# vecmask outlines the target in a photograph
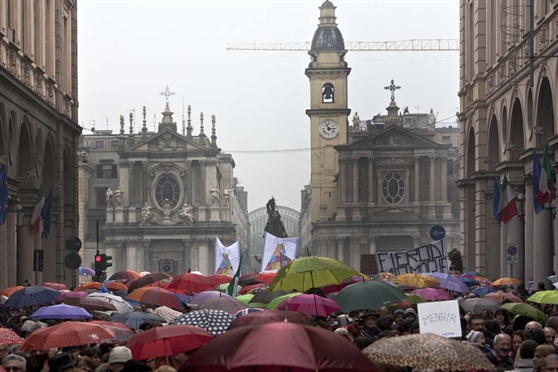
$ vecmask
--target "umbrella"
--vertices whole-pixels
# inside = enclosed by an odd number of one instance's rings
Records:
[[[251,313],[238,316],[235,313],[235,318],[230,326],[232,328],[239,326],[263,324],[278,322],[287,322],[303,324],[310,324],[310,319],[307,315],[297,311],[262,310],[260,309],[246,309],[242,311],[253,310],[258,310],[258,312]]]
[[[523,303],[523,300],[517,296],[516,296],[511,293],[504,292],[502,291],[497,291],[499,292],[490,293],[485,295],[484,298],[490,299],[496,301],[500,303],[502,303],[505,301],[510,301],[518,303]]]
[[[276,309],[279,304],[285,300],[294,297],[301,295],[301,293],[295,292],[291,293],[289,293],[285,295],[277,297],[268,303],[266,307],[269,309]]]
[[[359,282],[362,282],[366,280],[364,277],[360,276],[352,276],[354,277],[345,280],[340,284],[336,285],[332,285],[324,286],[322,289],[325,294],[328,294],[341,291],[341,290],[349,285]]]
[[[197,305],[199,305],[210,300],[220,298],[226,297],[227,298],[233,298],[229,295],[218,291],[207,291],[196,294],[190,302],[190,304]]]
[[[214,286],[205,276],[191,273],[187,273],[175,276],[174,276],[171,282],[167,285],[166,289],[174,292],[179,291],[189,294],[206,291],[207,290],[213,289]]]
[[[256,272],[252,272],[254,273],[250,273],[242,275],[239,277],[238,284],[242,286],[249,285],[257,284],[259,282],[255,281],[255,277],[259,274]]]
[[[165,306],[161,306],[156,308],[152,313],[160,316],[168,323],[169,323],[175,318],[183,314],[182,312],[177,311]]]
[[[23,307],[33,306],[45,304],[54,302],[57,298],[59,296],[59,292],[50,288],[42,286],[30,286],[19,290],[13,293],[8,299],[5,304],[6,307],[14,309],[19,309]]]
[[[265,311],[264,309],[256,308],[246,308],[248,309],[244,309],[240,310],[234,314],[233,315],[233,316],[235,319],[241,316],[251,314]]]
[[[558,305],[558,291],[550,290],[546,290],[548,291],[540,291],[535,293],[526,300],[529,302],[533,302],[543,304],[551,304]]]
[[[246,294],[250,293],[255,290],[259,288],[268,288],[268,285],[265,283],[257,283],[255,284],[242,286],[239,292],[237,293],[242,294]]]
[[[476,288],[472,291],[475,295],[480,296],[484,296],[489,293],[497,292],[497,290],[491,287],[480,287]]]
[[[436,272],[428,273],[428,276],[438,279],[440,283],[440,287],[445,289],[463,293],[468,293],[469,291],[468,287],[460,280],[457,278],[448,274]]]
[[[247,305],[233,298],[226,297],[222,297],[207,301],[199,305],[197,309],[214,310],[220,310],[228,312],[233,314],[240,310],[244,309],[248,307]]]
[[[136,330],[139,329],[142,324],[146,323],[150,323],[154,321],[165,322],[163,318],[158,315],[150,313],[136,312],[130,312],[126,313],[115,313],[111,315],[107,320],[113,322],[121,323],[132,329]]]
[[[129,300],[160,306],[166,306],[173,309],[180,310],[184,309],[184,305],[180,299],[178,298],[176,294],[165,289],[158,287],[145,287],[135,290],[127,296],[125,298]]]
[[[0,328],[0,345],[8,345],[19,344],[23,343],[24,340],[12,330],[8,328]]]
[[[273,293],[268,287],[265,289],[263,289],[254,294],[254,297],[251,302],[258,303],[263,303],[265,304],[270,302],[276,298],[283,296],[289,293],[289,292],[282,290],[273,291]]]
[[[257,282],[269,284],[274,280],[277,274],[276,272],[265,272],[267,273],[262,273],[258,275],[254,278]]]
[[[316,327],[312,327],[291,323],[279,323],[275,322],[254,327],[240,327],[229,331],[225,334],[216,338],[200,349],[190,358],[186,362],[179,371],[224,371],[228,370],[257,371],[261,370],[272,371],[288,370],[293,371],[378,371],[374,364],[368,360],[360,350],[345,339],[329,331]]]
[[[435,278],[422,274],[404,274],[394,277],[393,281],[398,284],[416,288],[420,288],[437,287],[440,285],[440,281]]]
[[[98,282],[89,282],[81,285],[74,289],[74,291],[82,291],[94,289],[96,290],[100,290],[102,286],[102,284]]]
[[[219,335],[225,332],[233,320],[235,318],[230,313],[219,310],[197,310],[192,312],[184,314],[174,319],[170,324],[172,326],[182,324],[196,326],[205,330],[215,336]]]
[[[428,301],[433,301],[450,300],[451,296],[445,291],[441,289],[429,288],[426,288],[422,289],[418,289],[413,291],[412,293],[416,295],[418,295],[422,297]]]
[[[469,287],[470,286],[477,286],[480,284],[476,279],[468,277],[459,277],[458,279],[463,282],[463,283]]]
[[[132,270],[126,270],[118,272],[117,272],[112,275],[108,280],[110,281],[120,279],[128,280],[135,279],[139,278],[139,274],[136,272]]]
[[[141,333],[133,335],[125,345],[131,350],[133,358],[141,360],[160,357],[171,356],[197,349],[204,344],[211,340],[213,336],[201,328],[187,325],[178,325],[171,327],[156,327]]]
[[[392,282],[395,277],[395,276],[393,273],[389,272],[381,272],[383,273],[376,274],[372,279],[372,280],[384,282]]]
[[[209,283],[211,283],[215,286],[221,285],[224,284],[228,284],[230,283],[232,279],[230,276],[221,274],[215,274],[217,275],[212,275],[206,277]]]
[[[492,282],[492,286],[512,285],[516,285],[521,283],[521,281],[515,278],[503,277]]]
[[[64,304],[60,304],[51,306],[43,307],[39,309],[31,315],[32,318],[39,319],[67,320],[76,320],[89,319],[93,316],[83,308]]]
[[[77,298],[82,299],[86,297],[87,297],[88,293],[83,291],[78,291],[80,292],[61,292],[57,298],[56,301],[59,302],[63,302],[67,299],[65,298]]]
[[[338,303],[333,300],[327,299],[314,294],[302,294],[283,301],[277,306],[277,310],[299,311],[305,314],[310,315],[326,317],[330,314],[342,310]]]
[[[360,274],[356,270],[340,261],[330,258],[310,256],[296,259],[289,264],[282,267],[277,273],[276,277],[270,285],[270,290],[275,291],[281,289],[288,291],[294,290],[302,292],[305,292],[312,288],[320,288],[327,285],[334,284],[340,284],[344,280]]]
[[[133,311],[132,306],[120,297],[107,293],[93,293],[88,295],[89,296],[85,298],[98,298],[107,302],[108,302],[114,306],[118,312],[126,312]]]
[[[254,296],[253,294],[246,294],[244,295],[238,296],[237,295],[236,300],[241,302],[248,306],[249,306],[249,302],[251,301]]]
[[[139,273],[140,278],[146,275],[152,274],[151,273],[147,271],[143,271]]]
[[[43,282],[41,285],[45,287],[47,287],[53,289],[57,291],[68,290],[68,289],[65,284],[59,283],[47,282]]]
[[[363,351],[372,361],[396,366],[423,369],[433,368],[446,371],[469,370],[492,370],[494,367],[479,348],[471,344],[446,338],[430,333],[424,334],[415,334],[398,337],[380,339],[372,345],[366,347]]]
[[[78,275],[81,276],[93,276],[95,275],[95,271],[91,268],[87,267],[80,267],[78,270]]]
[[[11,287],[7,288],[0,292],[0,295],[7,296],[5,297],[10,297],[13,293],[21,289],[22,289],[26,288],[22,286],[13,286],[15,287]]]
[[[170,277],[168,274],[160,272],[156,273],[150,274],[149,273],[137,279],[127,287],[130,289],[136,289],[155,283],[159,282],[162,280],[169,279]]]
[[[87,297],[82,299],[79,306],[91,312],[94,311],[117,311],[117,308],[112,304],[100,298]]]
[[[550,275],[552,276],[548,276],[547,278],[550,282],[554,284],[555,282],[556,284],[556,275]]]
[[[115,334],[113,340],[104,340],[100,342],[107,342],[112,343],[112,341],[127,341],[131,337],[133,333],[132,329],[121,323],[100,320],[90,321],[90,324],[95,324],[100,325],[110,330]]]
[[[365,282],[353,284],[343,289],[334,299],[341,307],[343,311],[359,310],[366,309],[374,309],[394,303],[398,303],[404,301],[406,297],[405,293],[400,289],[395,286],[386,283],[373,281],[367,281]]]
[[[20,350],[45,350],[70,346],[77,346],[92,343],[97,343],[102,340],[115,338],[113,332],[100,325],[81,322],[69,321],[50,327],[37,329],[27,337]]]
[[[493,312],[499,309],[501,304],[495,301],[487,299],[481,298],[475,298],[471,299],[467,299],[459,304],[466,310],[464,311],[469,311],[473,313],[480,314],[484,310],[489,310]]]
[[[407,297],[403,302],[402,304],[408,306],[412,304],[424,303],[428,301],[423,297],[419,295],[414,294],[410,294],[406,293],[406,297]]]
[[[128,287],[122,283],[113,281],[102,284],[104,287],[112,292],[115,292],[121,290],[128,290]]]
[[[533,319],[544,321],[549,317],[541,311],[533,306],[525,303],[508,303],[507,304],[503,304],[500,308],[509,312],[513,314],[520,315],[524,315]]]
[[[483,274],[479,272],[474,271],[470,271],[461,275],[461,277],[481,277],[485,278],[487,277]]]

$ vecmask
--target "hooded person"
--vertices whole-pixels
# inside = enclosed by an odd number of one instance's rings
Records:
[[[417,319],[417,312],[412,308],[407,308],[404,313],[405,315],[405,319],[412,319],[412,321],[416,321]]]
[[[119,372],[123,369],[126,362],[132,359],[132,354],[130,349],[124,346],[117,346],[111,350],[108,362],[110,366],[112,372]]]
[[[66,371],[73,370],[74,366],[76,363],[74,359],[70,357],[70,355],[66,352],[51,357],[48,362],[50,372],[61,372]]]
[[[393,314],[394,318],[394,322],[399,325],[402,323],[405,318],[405,312],[401,309],[396,309]]]

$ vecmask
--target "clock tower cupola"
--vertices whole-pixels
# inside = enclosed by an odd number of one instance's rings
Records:
[[[320,218],[320,210],[326,208],[327,217],[332,217],[337,211],[338,192],[336,179],[339,171],[337,152],[333,146],[347,144],[348,117],[351,111],[348,107],[348,101],[347,80],[351,70],[344,59],[346,52],[343,37],[336,23],[335,11],[336,7],[328,0],[320,6],[319,23],[313,37],[309,53],[311,61],[305,72],[310,82],[310,108],[306,112],[310,119],[311,141],[311,203],[310,207],[311,221],[314,222]]]

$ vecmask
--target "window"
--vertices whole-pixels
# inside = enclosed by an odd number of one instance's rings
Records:
[[[162,209],[167,199],[173,209],[177,205],[180,197],[180,188],[178,183],[175,177],[171,174],[166,174],[161,177],[157,183],[155,193],[157,202],[160,208]]]
[[[325,103],[333,103],[334,101],[334,88],[333,84],[329,83],[327,83],[323,85],[322,90],[322,102]]]
[[[111,149],[114,150],[118,150],[120,148],[119,145],[119,141],[117,140],[112,140],[111,143]]]
[[[105,195],[108,188],[99,188],[101,189],[96,189],[96,203],[97,207],[103,207],[103,208],[107,206],[106,200],[106,196]]]
[[[95,149],[103,149],[104,147],[104,141],[100,140],[96,140],[95,143]]]
[[[97,165],[97,179],[112,179],[117,178],[117,165],[109,164],[99,164],[101,165]]]
[[[442,136],[442,143],[451,143],[451,136]]]
[[[401,202],[403,198],[405,189],[403,180],[400,174],[394,172],[390,172],[385,175],[383,180],[382,191],[384,199],[387,203],[393,204],[397,204]]]

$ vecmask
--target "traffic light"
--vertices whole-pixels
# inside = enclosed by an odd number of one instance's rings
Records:
[[[101,254],[101,259],[102,271],[104,271],[108,268],[113,266],[114,265],[110,262],[108,261],[112,260],[112,256],[109,256],[105,254]]]
[[[97,276],[103,271],[102,266],[102,255],[100,254],[96,254],[95,257],[95,275]]]
[[[114,265],[109,261],[113,258],[112,257],[105,254],[99,254],[99,253],[95,255],[95,275],[94,280],[101,282],[105,280],[106,276],[105,270]]]

